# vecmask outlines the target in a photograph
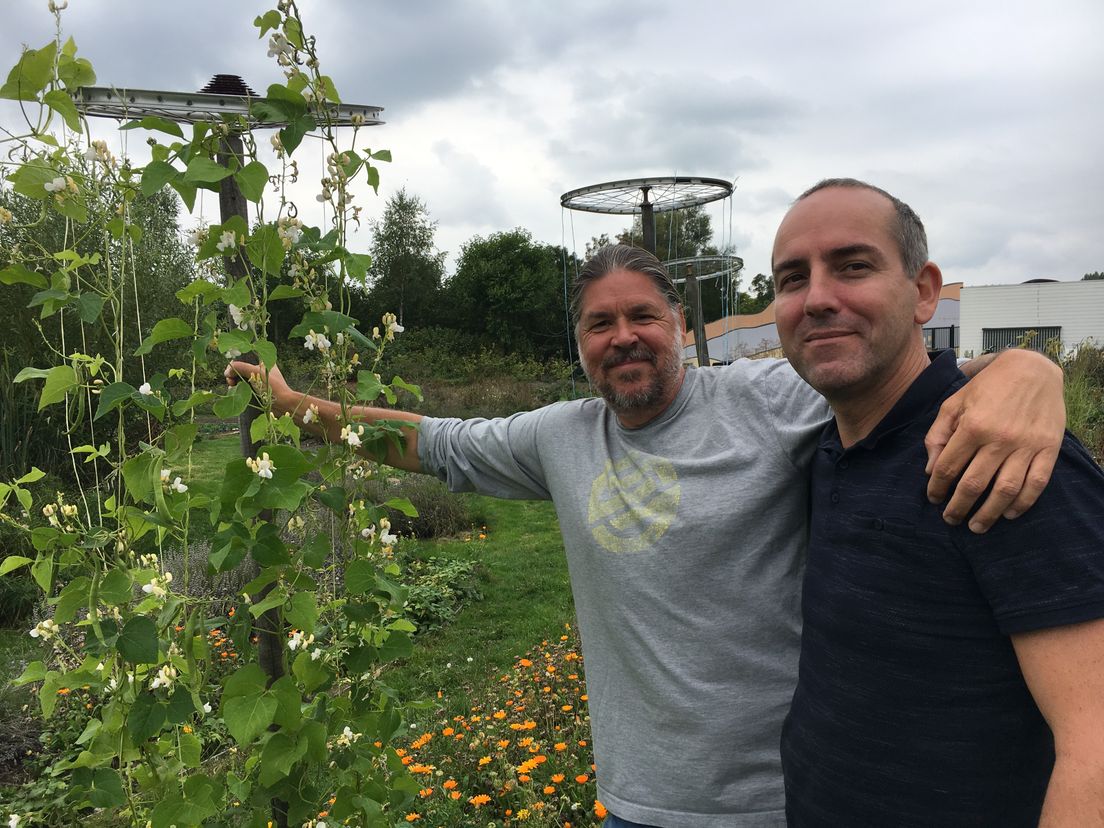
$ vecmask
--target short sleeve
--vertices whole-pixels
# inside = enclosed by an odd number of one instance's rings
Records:
[[[1104,474],[1078,440],[1067,434],[1050,482],[1033,508],[1014,521],[1002,520],[984,535],[973,535],[958,528],[954,537],[965,553],[1002,632],[1008,634],[1071,624],[1104,617]]]

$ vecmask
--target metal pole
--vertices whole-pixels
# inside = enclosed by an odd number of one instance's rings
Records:
[[[642,186],[643,199],[641,205],[641,212],[642,234],[643,247],[649,252],[655,255],[656,251],[656,245],[655,222],[653,206],[648,197],[650,186]]]
[[[708,345],[706,339],[702,306],[700,285],[698,281],[692,264],[686,264],[685,269],[685,275],[688,298],[691,304],[692,322],[695,338],[695,346],[697,358],[697,362],[700,367],[709,365]]]

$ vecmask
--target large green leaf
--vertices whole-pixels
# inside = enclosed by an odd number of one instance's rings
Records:
[[[277,707],[277,698],[257,692],[257,694],[236,697],[223,702],[223,718],[229,731],[238,744],[244,746],[249,744],[273,722]]]
[[[352,595],[362,595],[374,588],[376,575],[375,568],[371,563],[365,560],[358,559],[351,562],[346,566],[344,576],[346,591]]]
[[[246,242],[246,252],[252,264],[262,271],[273,276],[279,276],[286,255],[286,251],[275,224],[266,224],[258,227]]]
[[[261,754],[259,779],[263,785],[270,786],[288,776],[293,766],[304,754],[307,748],[306,742],[294,739],[281,731],[273,735],[266,744]]]
[[[259,202],[263,196],[265,187],[269,176],[267,168],[259,161],[253,161],[237,172],[235,178],[244,197],[251,202]]]
[[[167,341],[194,336],[194,331],[191,325],[179,318],[172,317],[158,321],[150,334],[141,344],[139,348],[133,354],[137,356],[150,353],[155,345]]]
[[[121,405],[123,401],[134,395],[137,390],[127,382],[116,382],[104,387],[100,392],[98,405],[94,420],[98,419],[105,414]]]
[[[158,662],[158,636],[156,626],[151,618],[144,616],[135,616],[128,621],[119,634],[117,645],[120,654],[129,662],[151,664]]]
[[[248,406],[252,397],[252,388],[247,382],[239,382],[229,393],[217,399],[213,405],[214,414],[221,419],[227,419],[239,416]]]
[[[202,156],[195,156],[188,164],[188,168],[184,175],[185,181],[197,184],[214,184],[231,175],[233,171],[222,166],[209,158]]]
[[[7,285],[18,284],[28,284],[41,289],[46,288],[48,284],[46,278],[42,275],[30,270],[21,264],[14,263],[0,271],[0,283]]]
[[[159,191],[167,184],[173,181],[180,173],[171,164],[161,161],[152,161],[143,169],[141,181],[141,190],[143,194],[149,196]]]
[[[133,120],[121,126],[120,130],[128,130],[138,128],[161,131],[179,138],[183,139],[183,133],[179,125],[175,122],[168,119],[156,116],[147,116],[139,120]]]
[[[144,742],[158,733],[166,722],[166,706],[160,703],[150,690],[142,690],[127,715],[127,728],[132,740],[137,743]]]
[[[71,96],[66,92],[59,89],[55,89],[45,94],[42,99],[45,104],[60,115],[64,120],[67,126],[75,132],[81,132],[81,118]]]
[[[47,374],[44,387],[39,400],[38,410],[40,411],[47,406],[65,399],[66,394],[78,384],[77,376],[73,368],[67,364],[50,368]]]
[[[56,42],[51,42],[40,49],[28,49],[23,52],[19,60],[11,70],[6,81],[0,89],[0,98],[29,101],[35,100],[37,95],[48,85],[52,77],[57,48]]]

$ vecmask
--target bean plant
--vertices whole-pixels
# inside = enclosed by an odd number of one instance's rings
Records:
[[[49,657],[30,663],[18,681],[37,686],[42,716],[49,718],[69,692],[79,687],[88,714],[73,752],[50,766],[48,776],[64,782],[62,802],[26,803],[6,818],[16,825],[76,823],[144,826],[398,824],[418,789],[390,744],[402,726],[401,705],[381,679],[382,667],[413,648],[384,506],[411,512],[408,501],[368,502],[356,496],[356,481],[373,472],[365,456],[402,437],[398,425],[356,423],[352,406],[417,390],[397,378],[386,384],[374,370],[387,344],[401,328],[390,313],[364,333],[348,313],[348,285],[365,280],[370,258],[350,249],[350,232],[360,219],[353,185],[379,186],[378,167],[391,155],[363,147],[363,119],[338,130],[335,106],[341,101],[293,0],[283,0],[253,21],[283,76],[243,115],[187,125],[149,115],[120,125],[149,135],[150,161],[139,167],[92,138],[73,94],[96,81],[93,67],[61,33],[61,1],[50,0],[58,34],[42,48],[25,50],[0,90],[0,97],[18,101],[27,123],[3,133],[2,185],[66,220],[65,248],[3,244],[10,213],[0,213],[1,283],[32,285],[43,338],[40,363],[22,369],[15,381],[41,383],[39,410],[63,406],[78,494],[70,498],[38,488],[44,474],[36,468],[0,485],[0,519],[25,531],[35,554],[6,556],[0,575],[28,567],[50,611],[29,633],[51,647]],[[134,200],[170,186],[192,210],[200,190],[216,191],[232,178],[257,216],[252,226],[240,214],[191,234],[203,276],[179,291],[180,313],[127,329],[136,281],[158,276],[133,270],[142,231],[129,219]],[[299,302],[305,312],[289,337],[302,343],[318,372],[312,383],[342,403],[343,440],[309,448],[294,417],[273,415],[267,388],[243,382],[225,390],[198,381],[244,353],[271,367],[279,356],[267,330],[272,302]],[[252,405],[261,409],[250,426],[251,456],[230,460],[215,485],[189,482],[198,415],[236,418]],[[300,175],[294,153],[317,140],[325,145],[326,173],[314,195],[324,208],[323,226],[307,226],[289,191]],[[247,582],[235,614],[190,587],[202,568],[211,574],[245,571]],[[191,345],[183,364],[147,376],[142,358],[167,343]],[[111,352],[88,353],[58,322],[76,316],[83,330],[108,331]],[[166,549],[182,550],[183,571],[175,576],[162,562]],[[118,205],[107,221],[91,221],[92,204]],[[270,140],[279,164],[258,158],[257,141]],[[212,536],[209,551],[190,545],[200,525]],[[91,442],[75,446],[76,434],[92,433]]]

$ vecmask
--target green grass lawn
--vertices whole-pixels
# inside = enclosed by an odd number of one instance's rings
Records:
[[[574,609],[556,514],[550,502],[512,501],[475,497],[472,508],[486,526],[486,539],[467,542],[452,540],[419,543],[418,554],[479,560],[484,568],[483,600],[469,604],[449,626],[418,638],[414,656],[388,672],[384,680],[404,698],[435,698],[439,690],[448,710],[454,713],[468,712],[470,696],[477,695],[513,664],[516,658],[545,639],[560,637],[564,623],[574,623]]]

